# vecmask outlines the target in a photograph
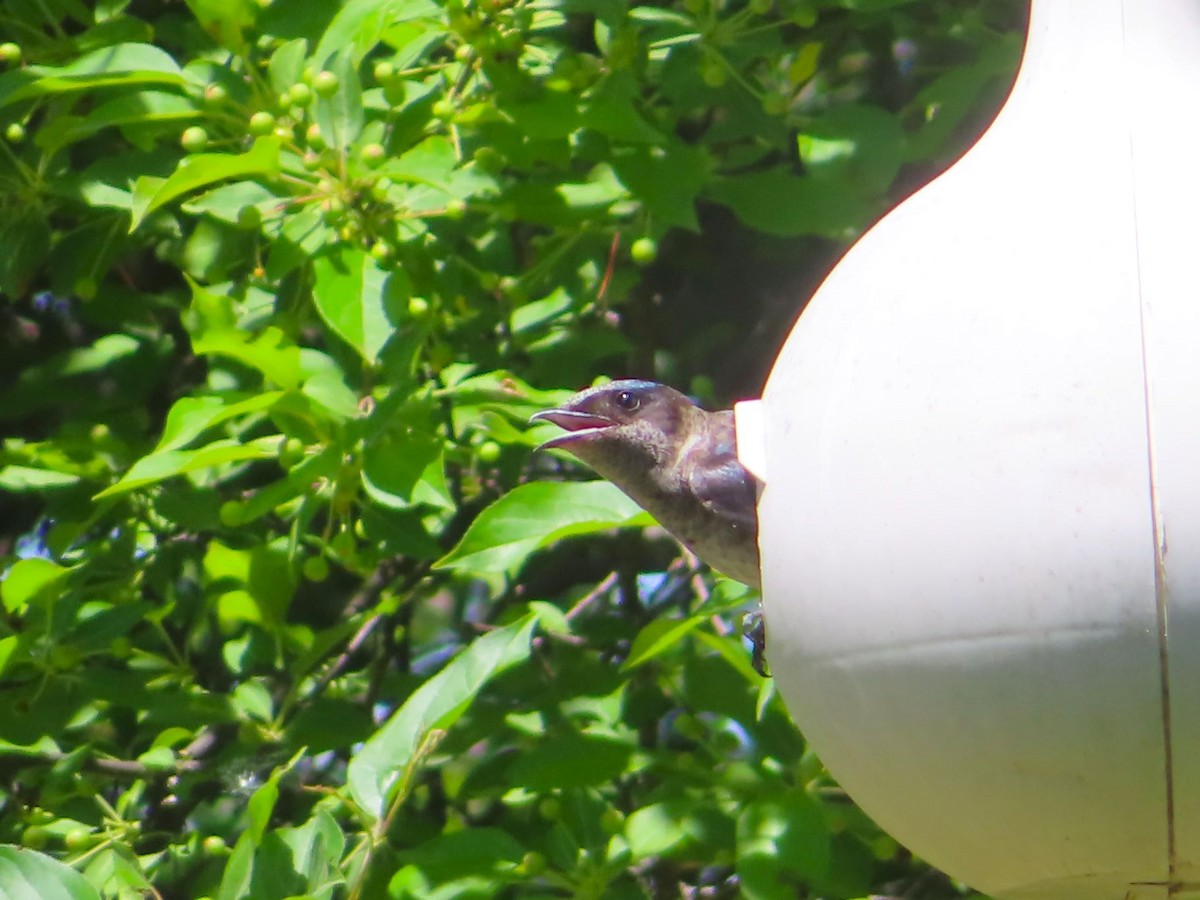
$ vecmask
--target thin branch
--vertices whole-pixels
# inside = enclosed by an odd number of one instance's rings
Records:
[[[569,622],[599,598],[610,591],[618,582],[618,573],[613,571],[587,593],[566,612],[565,617]]]

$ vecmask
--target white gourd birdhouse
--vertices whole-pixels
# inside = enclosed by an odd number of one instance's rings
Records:
[[[894,837],[954,876],[1002,900],[1141,900],[1200,897],[1200,0],[1033,0],[1028,42],[1014,91],[991,128],[957,164],[878,223],[844,257],[804,311],[774,366],[761,401],[738,406],[739,448],[745,462],[764,478],[760,524],[768,661],[795,721],[849,794]]]

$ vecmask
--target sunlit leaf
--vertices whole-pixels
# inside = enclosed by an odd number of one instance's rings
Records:
[[[313,295],[318,311],[331,329],[360,353],[367,362],[375,362],[381,349],[394,332],[411,293],[409,280],[402,270],[384,270],[372,256],[360,247],[336,245],[329,248],[314,260],[315,281]]]
[[[134,230],[150,214],[164,205],[199,188],[231,179],[256,175],[271,176],[279,170],[280,141],[277,137],[268,136],[257,139],[251,149],[240,155],[221,153],[199,153],[184,157],[173,174],[164,181],[142,178],[135,185],[130,231]]]
[[[244,444],[232,439],[222,439],[192,450],[167,450],[153,453],[140,459],[115,483],[97,494],[96,499],[116,496],[187,473],[243,461],[271,458],[278,455],[279,438],[262,438]]]
[[[9,900],[100,900],[100,895],[84,876],[69,867],[46,855],[24,848],[0,844],[0,896]]]
[[[57,597],[71,570],[46,559],[31,558],[19,560],[13,564],[0,583],[0,598],[8,612],[18,612],[29,604],[42,604],[50,602]]]
[[[510,625],[496,629],[478,638],[440,672],[421,686],[351,760],[348,770],[349,787],[357,805],[375,817],[382,816],[388,793],[412,762],[423,741],[434,731],[450,728],[467,709],[492,678],[529,657],[531,635],[537,623],[536,614],[531,614]]]
[[[459,544],[437,563],[438,567],[480,574],[511,571],[519,567],[531,553],[562,538],[620,527],[644,526],[652,523],[653,519],[611,483],[604,481],[579,483],[531,483],[519,486],[495,502],[476,518]]]

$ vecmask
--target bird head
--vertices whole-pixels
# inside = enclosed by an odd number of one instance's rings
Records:
[[[582,391],[557,408],[541,411],[531,417],[531,421],[544,420],[556,424],[568,432],[542,444],[540,449],[563,448],[586,460],[601,447],[619,444],[657,456],[671,444],[686,426],[690,412],[698,409],[687,397],[671,388],[652,382],[628,379],[615,381]]]

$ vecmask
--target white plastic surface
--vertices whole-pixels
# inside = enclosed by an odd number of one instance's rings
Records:
[[[911,849],[979,889],[1006,900],[1144,900],[1200,894],[1200,349],[1200,0],[1034,0],[1029,42],[1014,93],[985,137],[953,168],[881,221],[846,255],[805,310],[776,363],[759,408],[761,436],[738,410],[739,447],[764,449],[747,464],[766,475],[759,517],[770,664],[789,709],[833,773],[870,815]]]
[[[763,417],[763,403],[759,400],[741,401],[734,406],[735,430],[737,437],[737,454],[740,462],[761,481],[765,479],[766,461],[764,440],[765,436],[765,427]]]

